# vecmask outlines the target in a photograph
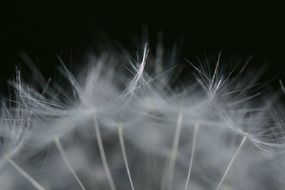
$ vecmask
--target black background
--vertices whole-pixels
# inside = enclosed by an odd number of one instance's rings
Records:
[[[207,54],[216,53],[221,50],[226,55],[237,55],[243,60],[253,55],[252,63],[257,68],[264,64],[268,66],[265,75],[269,79],[273,77],[285,79],[284,42],[284,21],[283,6],[275,2],[250,1],[246,2],[238,1],[228,1],[224,2],[218,1],[192,1],[186,2],[169,2],[165,1],[157,2],[137,1],[125,2],[119,1],[111,2],[107,1],[79,2],[75,3],[54,1],[23,1],[7,5],[2,3],[1,8],[0,52],[1,56],[0,89],[5,89],[7,79],[13,77],[15,72],[15,66],[21,63],[21,52],[26,53],[45,75],[53,75],[58,64],[57,55],[62,56],[68,66],[70,59],[67,57],[79,57],[91,48],[95,47],[108,41],[117,43],[128,49],[132,49],[134,40],[142,37],[143,30],[147,31],[150,40],[154,48],[158,35],[162,32],[165,46],[170,47],[174,44],[178,44],[182,49],[181,57],[194,58]]]

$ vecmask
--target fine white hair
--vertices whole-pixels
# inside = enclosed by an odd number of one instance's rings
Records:
[[[40,87],[33,87],[33,81],[25,81],[17,69],[16,80],[9,82],[15,90],[15,96],[2,100],[0,118],[0,186],[2,190],[21,189],[36,189],[40,190],[55,189],[109,189],[113,190],[126,189],[136,190],[143,189],[179,190],[238,189],[262,190],[269,189],[282,189],[285,185],[285,156],[283,152],[285,147],[284,108],[277,93],[263,92],[264,86],[258,83],[259,73],[253,74],[246,69],[247,63],[236,66],[227,71],[220,51],[211,70],[208,62],[195,64],[187,60],[185,61],[189,71],[178,76],[177,64],[164,53],[162,47],[153,55],[146,43],[140,58],[134,59],[129,55],[106,52],[99,55],[91,56],[85,69],[75,75],[65,66],[60,58],[62,81],[47,80],[33,67],[33,73],[38,75]],[[186,75],[190,82],[181,80]]]

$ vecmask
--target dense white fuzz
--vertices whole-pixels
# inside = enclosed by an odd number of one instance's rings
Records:
[[[9,83],[15,88],[15,96],[2,100],[0,122],[0,190],[21,189],[82,189],[138,190],[155,189],[170,190],[247,189],[254,190],[283,189],[285,185],[285,157],[283,152],[285,148],[284,107],[276,94],[262,91],[264,86],[258,83],[259,73],[246,72],[247,63],[226,70],[227,65],[223,59],[223,54],[220,52],[212,65],[207,59],[205,63],[186,63],[188,71],[177,75],[181,65],[176,64],[172,54],[158,47],[154,55],[146,44],[137,60],[128,55],[122,55],[111,52],[91,57],[85,69],[75,75],[67,69],[60,57],[62,79],[58,80],[50,78],[45,80],[32,64],[28,63],[33,73],[39,80],[34,82],[22,77],[18,70],[16,80]],[[280,80],[281,89],[284,93],[284,85]],[[186,75],[190,82],[182,80]]]

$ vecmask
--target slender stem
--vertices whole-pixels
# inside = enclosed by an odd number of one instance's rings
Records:
[[[104,170],[105,170],[109,184],[111,188],[111,190],[116,190],[116,188],[110,171],[109,166],[107,162],[106,156],[103,144],[100,130],[99,125],[96,119],[93,119],[94,125],[96,136],[97,141],[101,158]]]
[[[166,181],[167,179],[167,184],[164,185],[167,185],[168,189],[171,189],[173,182],[174,173],[176,160],[178,148],[180,138],[181,130],[182,126],[183,114],[182,112],[179,112],[177,120],[175,133],[173,143],[172,145],[172,149],[168,166],[167,176]],[[162,188],[165,189],[165,186]]]
[[[68,159],[63,147],[58,137],[57,136],[54,138],[54,142],[59,152],[61,157],[63,158],[64,162],[69,170],[70,170],[71,173],[81,188],[83,190],[85,190],[85,188],[83,184],[76,173],[69,160]]]
[[[191,173],[192,168],[195,152],[196,144],[198,131],[199,129],[199,125],[197,122],[194,126],[193,138],[192,142],[191,155],[189,165],[187,177],[185,186],[185,190],[187,190],[187,187],[188,189]]]
[[[7,158],[8,163],[10,163],[21,175],[25,178],[38,190],[46,190],[34,179],[25,171],[15,162],[10,158]]]
[[[127,172],[127,173],[129,180],[132,190],[134,190],[134,187],[132,179],[130,172],[130,171],[127,158],[125,147],[123,132],[123,126],[122,128],[121,123],[118,127],[118,133],[120,144],[121,149],[123,156],[124,162]]]
[[[226,169],[216,189],[217,190],[219,190],[221,187],[230,169],[232,165],[239,153],[241,149],[247,138],[247,136],[244,136],[239,146],[238,147],[238,148],[233,156]]]

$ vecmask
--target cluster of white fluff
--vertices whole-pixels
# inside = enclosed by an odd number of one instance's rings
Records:
[[[194,76],[189,83],[179,82],[173,60],[162,54],[162,50],[156,51],[158,55],[152,56],[146,45],[140,57],[136,60],[127,56],[115,56],[107,54],[90,59],[90,64],[76,77],[63,66],[61,70],[68,84],[46,80],[34,69],[37,81],[24,82],[19,71],[15,81],[11,83],[15,90],[15,97],[2,101],[0,123],[0,190],[21,189],[53,190],[76,189],[144,190],[149,189],[174,190],[242,190],[285,189],[285,156],[282,152],[285,148],[285,134],[283,109],[276,94],[264,92],[258,81],[258,72],[245,73],[246,65],[233,67],[229,73],[223,70],[223,64],[220,53],[213,70],[206,64],[193,64],[187,61],[192,71],[183,75]],[[31,83],[38,83],[40,87],[30,87]]]

